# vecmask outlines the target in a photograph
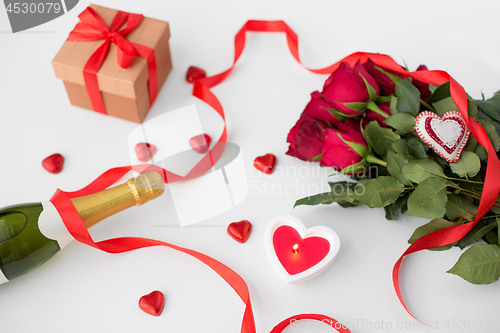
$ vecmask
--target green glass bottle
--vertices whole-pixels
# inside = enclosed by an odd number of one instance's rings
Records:
[[[66,229],[62,220],[52,203],[48,202],[15,205],[0,209],[0,284],[25,274],[40,266],[71,241],[72,237]],[[151,172],[131,179],[125,183],[88,196],[70,199],[72,202],[87,228],[112,215],[130,207],[142,204],[161,195],[164,191],[164,182],[158,173]]]

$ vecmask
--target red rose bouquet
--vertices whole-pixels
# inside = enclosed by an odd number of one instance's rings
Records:
[[[417,228],[409,240],[410,243],[434,231],[468,223],[475,219],[483,190],[488,153],[471,135],[450,93],[450,81],[436,87],[410,77],[381,68],[369,59],[365,63],[358,62],[352,67],[344,61],[327,79],[321,92],[315,91],[296,124],[289,132],[287,140],[290,144],[287,154],[305,161],[318,161],[321,166],[333,168],[336,172],[350,175],[353,181],[331,182],[331,192],[322,193],[298,200],[295,205],[312,205],[337,203],[344,208],[364,204],[370,207],[381,207],[385,209],[387,219],[397,219],[400,213],[431,219],[429,223]],[[463,253],[457,263],[449,272],[460,276],[470,282],[478,284],[492,283],[500,277],[500,202],[496,202],[487,214],[459,241],[436,249],[441,250],[456,246],[463,248],[478,242]],[[468,96],[467,106],[469,116],[480,123],[496,151],[500,150],[500,91],[490,99],[475,100]],[[416,71],[427,71],[426,66],[420,66]]]

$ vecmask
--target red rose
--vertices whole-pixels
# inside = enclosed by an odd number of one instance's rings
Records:
[[[380,91],[376,82],[368,73],[358,60],[353,69],[347,62],[341,63],[336,71],[334,71],[325,83],[321,96],[325,102],[331,105],[334,109],[338,110],[347,115],[351,115],[355,116],[363,113],[367,102],[379,95]]]
[[[307,105],[303,113],[315,119],[326,122],[334,126],[335,126],[341,121],[331,113],[328,109],[333,109],[334,107],[322,99],[319,92],[317,90],[311,94],[311,101]]]
[[[412,84],[420,91],[421,97],[421,98],[425,100],[429,98],[431,95],[430,89],[429,88],[429,84],[413,79]],[[428,70],[426,66],[424,65],[420,65],[417,69],[417,71]]]
[[[367,71],[373,78],[377,83],[380,89],[380,95],[395,95],[396,83],[403,79],[408,79],[405,77],[397,73],[387,70],[383,69],[379,67],[369,58],[365,65]]]
[[[332,167],[336,170],[345,173],[355,173],[363,171],[366,163],[365,158],[368,151],[368,146],[361,132],[360,127],[359,120],[349,118],[343,123],[339,123],[336,129],[326,129],[326,134],[322,157],[320,163],[323,166],[327,166]]]
[[[290,143],[289,149],[286,154],[293,156],[305,161],[312,161],[322,153],[324,143],[325,129],[329,127],[327,123],[316,120],[304,113],[303,113],[295,125],[290,131],[286,140]]]

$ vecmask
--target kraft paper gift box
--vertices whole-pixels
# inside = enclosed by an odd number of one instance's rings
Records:
[[[148,61],[138,56],[134,57],[128,68],[122,68],[117,61],[118,49],[114,42],[110,42],[108,52],[97,73],[97,81],[106,114],[138,123],[142,123],[151,106],[151,102]],[[53,66],[57,77],[63,80],[71,104],[91,110],[98,111],[91,101],[84,76],[83,70],[92,55],[104,43],[105,39],[91,41],[66,41],[52,61]],[[153,49],[156,61],[157,91],[159,91],[172,68],[171,56],[169,46],[170,31],[168,22],[144,17],[136,27],[124,37],[126,41],[142,45]],[[100,15],[109,28],[118,10],[92,5],[81,15],[95,12]],[[125,25],[117,30],[124,29]],[[90,17],[91,21],[96,19]]]

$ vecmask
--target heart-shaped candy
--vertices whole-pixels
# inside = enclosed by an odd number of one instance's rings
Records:
[[[265,155],[255,158],[254,163],[254,167],[258,169],[260,171],[267,174],[271,174],[274,170],[276,165],[276,159],[275,155],[269,153]]]
[[[244,220],[239,222],[234,222],[230,224],[229,225],[227,229],[228,234],[234,239],[239,242],[241,243],[245,243],[249,237],[251,233],[252,229],[252,225],[248,220]]]
[[[157,151],[157,149],[154,145],[147,143],[138,143],[135,147],[135,151],[138,159],[139,161],[144,162],[149,161],[154,155]]]
[[[192,83],[196,80],[202,78],[206,77],[206,72],[202,69],[198,67],[194,66],[190,66],[192,67],[189,67],[186,74],[186,78],[187,82]]]
[[[415,123],[415,129],[419,137],[437,153],[446,160],[450,162],[457,162],[469,138],[470,132],[460,112],[454,111],[448,111],[440,118],[436,113],[428,111],[424,111],[417,116]]]
[[[145,312],[151,315],[155,316],[159,316],[162,312],[164,307],[164,303],[165,299],[163,294],[159,291],[154,291],[149,294],[142,296],[139,301],[139,307]]]
[[[338,236],[334,231],[326,227],[318,226],[306,229],[300,220],[292,216],[279,216],[270,222],[266,231],[265,237],[267,253],[271,261],[283,279],[288,283],[293,283],[305,281],[314,277],[322,273],[331,263],[339,251],[340,243]]]
[[[209,148],[211,140],[210,136],[206,134],[201,134],[190,138],[189,143],[193,150],[194,150],[198,153],[203,154],[207,152]]]
[[[56,153],[56,154],[51,155],[42,161],[42,165],[47,171],[51,173],[56,174],[62,171],[63,168],[64,158],[61,154]]]

